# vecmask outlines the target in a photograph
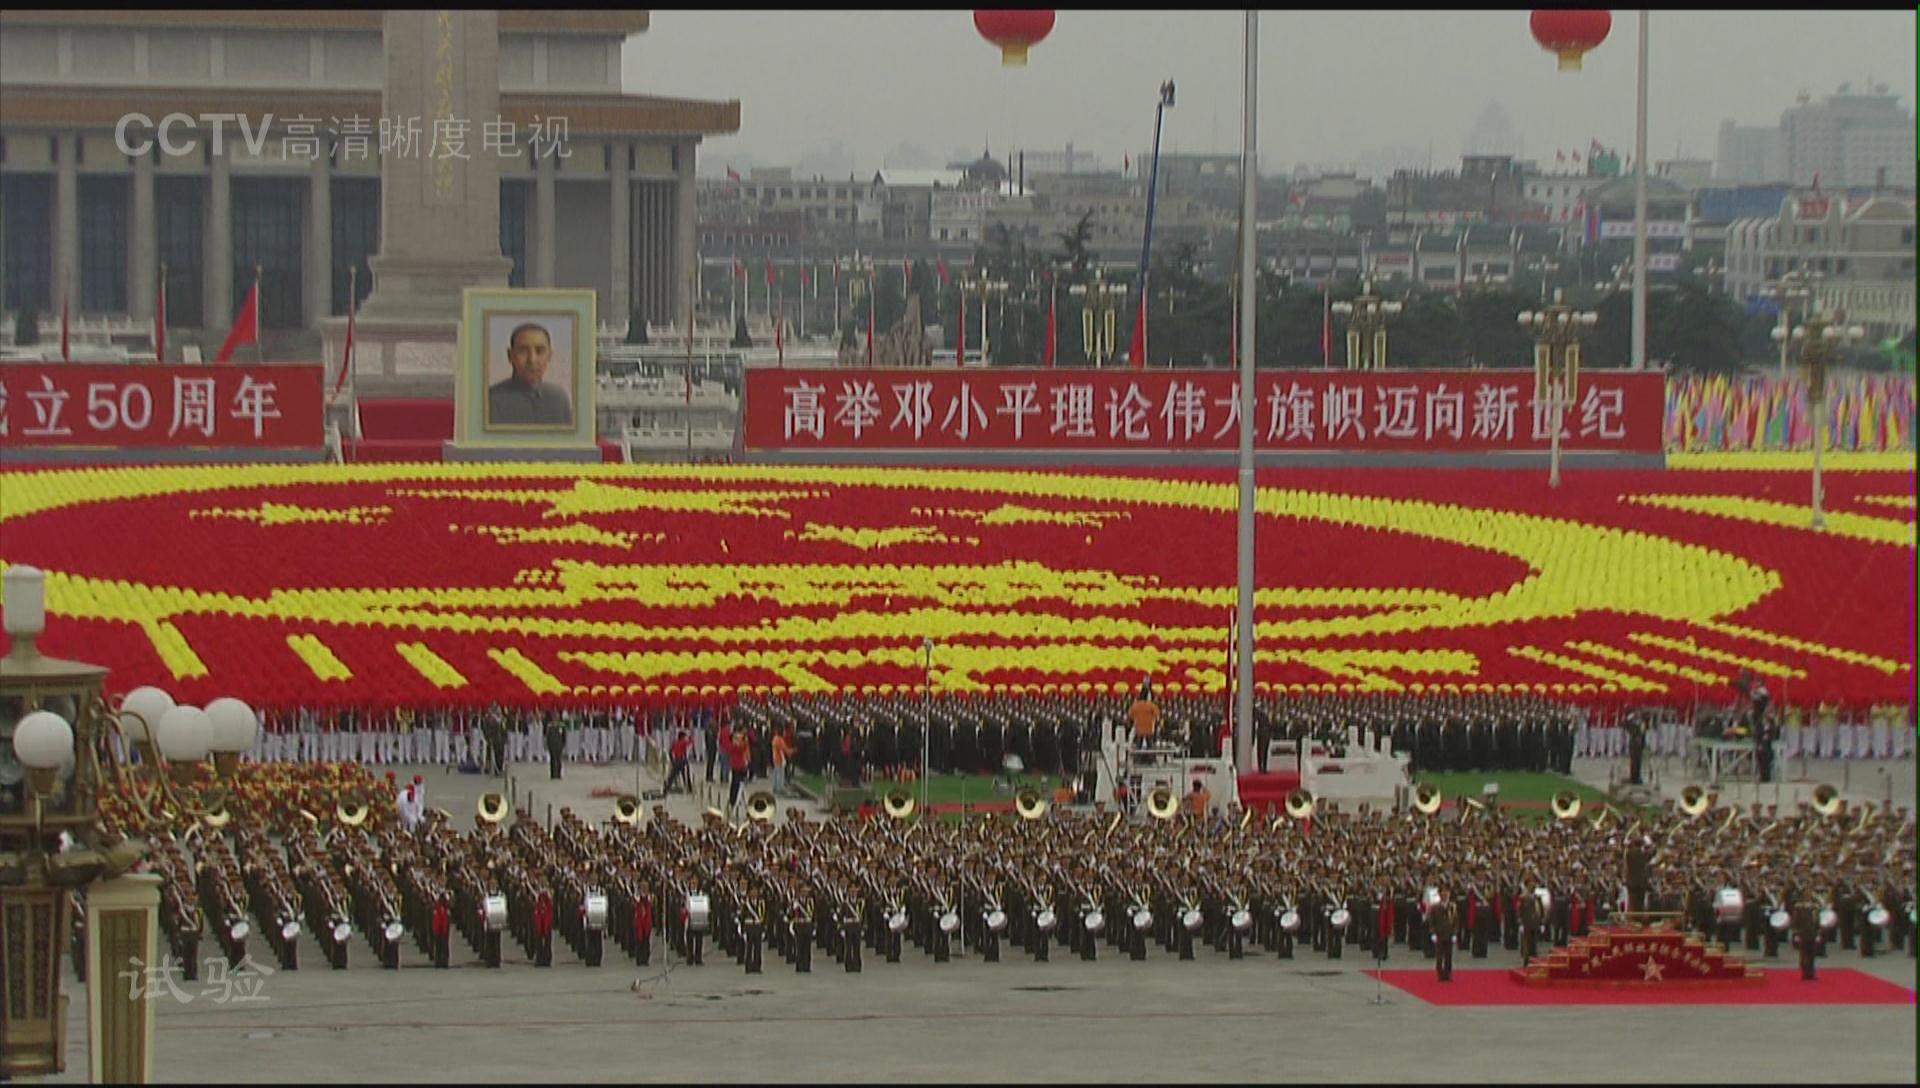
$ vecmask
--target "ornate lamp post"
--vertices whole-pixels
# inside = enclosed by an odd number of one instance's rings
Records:
[[[1401,312],[1403,304],[1397,301],[1383,301],[1373,294],[1371,280],[1364,282],[1362,295],[1350,301],[1335,302],[1332,307],[1333,312],[1348,322],[1347,345],[1348,369],[1353,370],[1386,370],[1388,354],[1387,321]]]
[[[1812,526],[1817,529],[1825,527],[1821,468],[1822,449],[1826,442],[1827,368],[1837,348],[1844,343],[1859,342],[1866,333],[1861,326],[1843,326],[1822,315],[1811,314],[1788,335],[1783,326],[1773,330],[1773,338],[1783,344],[1783,352],[1789,343],[1799,348],[1800,362],[1806,373],[1809,411],[1814,421],[1812,495]]]
[[[1810,313],[1819,291],[1821,276],[1817,273],[1809,274],[1798,268],[1784,273],[1767,291],[1767,295],[1779,304],[1781,320],[1772,337],[1781,346],[1780,374],[1783,378],[1788,372],[1791,337],[1794,327],[1792,323],[1793,310],[1798,305],[1802,314]]]
[[[60,960],[71,934],[72,894],[86,892],[90,1071],[94,1081],[146,1082],[152,1078],[152,1002],[120,986],[117,980],[156,961],[158,877],[130,872],[148,849],[144,840],[126,836],[116,817],[102,812],[102,800],[111,792],[133,804],[139,821],[165,810],[195,818],[223,803],[224,789],[190,793],[159,774],[137,772],[122,756],[129,741],[151,773],[168,769],[167,756],[203,758],[215,746],[233,758],[252,744],[257,725],[251,710],[234,699],[217,701],[215,714],[179,706],[157,689],[137,689],[115,709],[102,695],[106,668],[42,656],[34,645],[45,626],[44,574],[17,564],[4,574],[5,627],[12,649],[0,662],[0,998],[0,1077],[42,1076],[65,1069],[66,999],[60,992]],[[191,764],[171,768],[178,778],[191,778]]]
[[[1561,434],[1565,410],[1576,395],[1581,353],[1580,339],[1597,324],[1597,314],[1591,311],[1576,311],[1563,303],[1564,291],[1556,290],[1554,303],[1540,311],[1524,311],[1518,315],[1518,323],[1534,335],[1536,342],[1536,401],[1544,399],[1549,404],[1551,441],[1549,485],[1555,487],[1560,484]]]
[[[1084,299],[1083,318],[1083,342],[1089,363],[1096,368],[1112,357],[1117,345],[1117,305],[1127,292],[1126,285],[1106,282],[1103,271],[1096,269],[1093,284],[1070,286],[1069,295]]]

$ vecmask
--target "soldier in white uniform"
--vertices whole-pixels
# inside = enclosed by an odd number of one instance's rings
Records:
[[[1838,730],[1837,707],[1829,702],[1824,702],[1818,706],[1818,716],[1813,754],[1815,758],[1824,759],[1833,758],[1837,750],[1836,735]]]

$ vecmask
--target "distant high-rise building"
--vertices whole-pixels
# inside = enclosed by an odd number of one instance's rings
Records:
[[[1519,137],[1511,118],[1497,101],[1490,101],[1477,118],[1469,130],[1464,151],[1467,156],[1517,156],[1521,150]]]
[[[1760,183],[1782,181],[1806,187],[1817,177],[1826,188],[1881,184],[1906,190],[1915,186],[1915,134],[1913,117],[1883,85],[1871,85],[1865,93],[1852,93],[1850,85],[1843,85],[1839,92],[1817,103],[1807,98],[1783,112],[1777,127],[1741,126],[1729,121],[1721,125],[1715,175],[1722,183]]]

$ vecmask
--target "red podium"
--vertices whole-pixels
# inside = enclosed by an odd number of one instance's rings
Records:
[[[1642,989],[1759,985],[1765,982],[1765,973],[1715,945],[1664,926],[1612,926],[1599,928],[1511,973],[1517,982],[1531,986]]]

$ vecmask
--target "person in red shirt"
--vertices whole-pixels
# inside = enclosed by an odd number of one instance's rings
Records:
[[[675,781],[681,782],[687,792],[692,793],[689,763],[693,743],[691,734],[687,729],[681,728],[670,747],[671,769],[665,785],[666,792],[672,793]]]
[[[735,809],[751,768],[752,747],[751,740],[745,729],[737,729],[729,733],[722,731],[722,743],[732,772],[728,806],[729,812]]]

